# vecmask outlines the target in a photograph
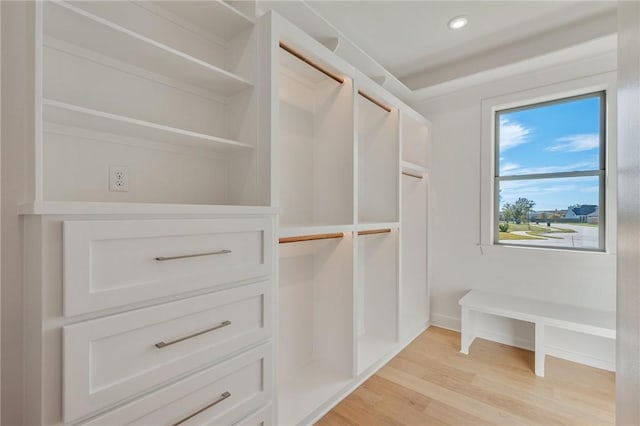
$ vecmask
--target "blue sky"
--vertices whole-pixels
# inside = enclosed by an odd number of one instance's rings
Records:
[[[501,176],[588,170],[599,169],[600,97],[590,97],[567,102],[500,114],[499,157],[499,168]],[[525,197],[536,202],[533,210],[561,210],[575,204],[598,204],[598,177],[578,177],[572,178],[514,181],[504,181],[500,184],[502,200],[501,205],[508,202],[513,203],[518,197]]]

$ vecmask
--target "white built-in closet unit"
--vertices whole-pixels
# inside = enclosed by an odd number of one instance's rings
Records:
[[[427,157],[429,122],[317,41],[275,14],[272,18],[273,67],[279,70],[271,112],[278,128],[274,130],[274,147],[279,178],[274,181],[274,195],[279,198],[279,258],[278,282],[277,377],[278,425],[311,424],[428,326],[427,248]]]
[[[27,425],[206,424],[305,424],[314,421],[428,326],[427,245],[427,172],[429,122],[334,53],[273,12],[256,19],[255,4],[235,1],[49,2],[3,4],[3,11],[16,19],[3,59],[27,52],[25,61],[15,61],[16,76],[26,77],[25,96],[13,101],[25,112],[26,135],[4,143],[25,147],[14,160],[25,164],[23,173],[13,177],[23,180],[24,269],[25,306],[23,330],[25,336],[23,421]]]
[[[215,1],[81,2],[17,2],[2,9],[18,22],[6,59],[26,50],[27,62],[15,64],[28,79],[24,106],[30,135],[24,143],[26,162],[24,218],[25,272],[24,425],[204,424],[274,423],[274,360],[275,216],[271,196],[269,97],[269,58],[258,54],[269,47],[248,3]]]

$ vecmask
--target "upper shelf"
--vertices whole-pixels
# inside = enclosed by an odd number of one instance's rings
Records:
[[[194,132],[186,130],[144,121],[69,104],[53,100],[45,99],[43,103],[43,116],[45,122],[87,129],[101,132],[128,136],[152,141],[208,148],[220,151],[234,151],[250,149],[254,147],[246,143]]]
[[[61,2],[46,2],[44,31],[49,36],[102,54],[138,67],[162,74],[168,77],[210,90],[224,96],[231,96],[254,85],[245,79],[218,67],[151,39],[69,4]]]
[[[238,34],[254,25],[253,20],[223,1],[218,0],[212,1],[183,1],[164,1],[152,2],[156,5],[187,21],[188,21],[199,27],[206,32],[214,34],[228,41]],[[143,8],[146,2],[142,2]]]

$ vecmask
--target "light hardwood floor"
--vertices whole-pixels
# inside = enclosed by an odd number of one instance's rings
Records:
[[[613,425],[615,409],[614,373],[604,371],[547,356],[545,378],[534,376],[534,356],[533,352],[479,339],[475,340],[468,355],[459,354],[459,333],[435,327],[431,327],[319,421],[318,426],[354,425],[373,426],[413,425]]]

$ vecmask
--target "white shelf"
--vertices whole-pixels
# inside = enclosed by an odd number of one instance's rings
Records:
[[[358,355],[358,362],[357,366],[358,374],[363,372],[384,358],[389,354],[393,352],[396,347],[397,343],[391,340],[384,339],[366,334],[364,334],[358,338],[358,347],[357,351]]]
[[[19,206],[19,214],[24,215],[97,215],[101,214],[116,215],[120,214],[125,215],[151,215],[156,214],[160,215],[169,214],[201,215],[216,214],[245,215],[255,215],[276,214],[275,208],[264,206],[207,205],[203,204],[176,204],[154,203],[114,202],[54,201],[37,201]]]
[[[43,99],[43,114],[44,122],[87,129],[105,133],[115,134],[158,142],[184,145],[208,148],[224,152],[229,151],[250,150],[254,147],[249,144],[232,140],[149,122],[69,104],[49,99]]]
[[[187,21],[188,21],[199,27],[206,32],[211,33],[225,40],[229,40],[238,34],[254,25],[253,20],[228,4],[223,1],[183,1],[168,1],[152,2],[156,5]],[[147,6],[143,1],[142,6]]]
[[[314,362],[295,372],[292,379],[281,383],[279,389],[279,413],[278,424],[285,425],[296,425],[301,423],[309,414],[313,412],[351,383],[351,378],[319,366]]]
[[[220,68],[132,31],[64,2],[46,2],[45,7],[45,32],[48,36],[82,47],[147,70],[163,74],[168,77],[204,88],[225,96],[229,96],[254,86],[249,81]]]

